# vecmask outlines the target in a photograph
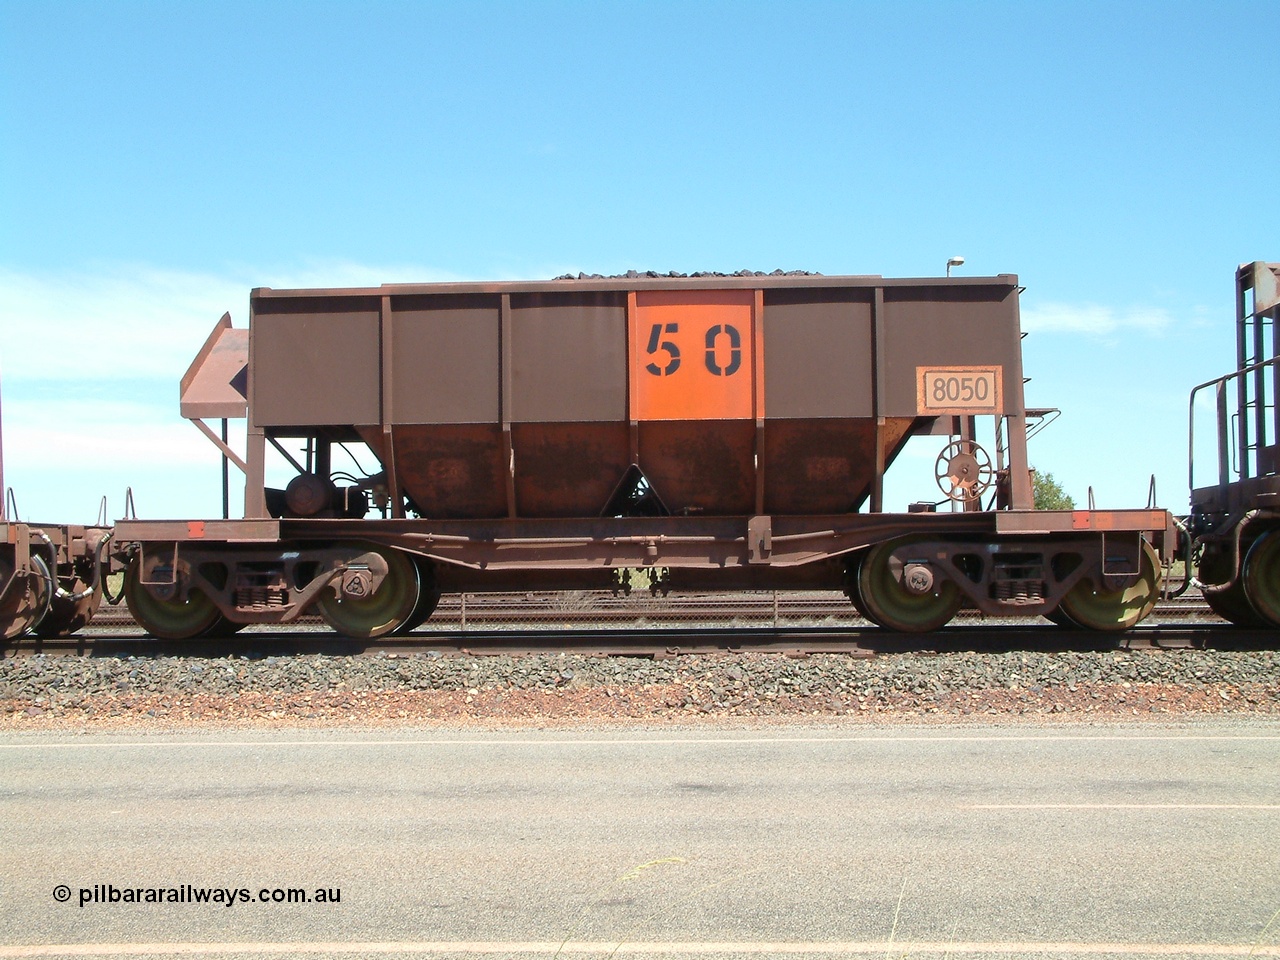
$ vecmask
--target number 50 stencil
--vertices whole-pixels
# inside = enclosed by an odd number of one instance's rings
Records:
[[[722,419],[749,419],[763,414],[753,410],[753,382],[756,362],[752,322],[754,290],[710,290],[706,291],[637,291],[630,316],[632,405],[633,420]]]

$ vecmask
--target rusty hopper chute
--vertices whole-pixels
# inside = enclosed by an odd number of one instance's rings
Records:
[[[248,415],[247,390],[249,355],[249,330],[233,328],[230,313],[224,313],[180,381],[180,412],[183,417],[191,420],[222,452],[224,459],[224,516],[228,514],[226,468],[226,461],[232,462],[242,471],[247,473],[247,463],[227,444],[226,423],[227,419],[245,419]],[[205,423],[205,419],[221,419],[223,424],[222,436],[218,435]]]

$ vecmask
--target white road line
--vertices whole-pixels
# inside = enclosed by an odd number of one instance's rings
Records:
[[[256,740],[144,741],[0,743],[0,750],[143,748],[291,747],[500,746],[543,747],[566,746],[641,746],[664,745],[687,746],[707,745],[728,746],[734,745],[841,744],[965,743],[1160,742],[1280,742],[1278,735],[1113,735],[917,736],[886,737],[882,736],[812,737],[702,738],[543,739],[532,737],[525,739],[473,739],[311,740]]]
[[[1275,811],[1280,810],[1280,804],[1181,803],[1043,803],[1039,804],[976,804],[963,807],[961,809],[984,810],[1256,810]]]
[[[615,955],[702,956],[740,954],[769,956],[803,954],[882,957],[904,953],[912,957],[983,955],[1077,957],[1106,956],[1187,957],[1280,957],[1280,946],[1239,944],[1036,942],[731,942],[506,942],[480,941],[474,942],[350,942],[278,943],[133,943],[0,946],[0,958],[159,956],[221,956],[234,954],[330,956],[404,954],[424,956],[467,954],[611,956]]]

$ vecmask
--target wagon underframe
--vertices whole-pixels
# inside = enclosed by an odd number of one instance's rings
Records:
[[[116,535],[136,550],[137,585],[161,604],[183,603],[193,585],[230,623],[287,623],[315,604],[372,597],[387,589],[417,592],[605,588],[616,582],[614,570],[648,570],[650,583],[661,589],[843,589],[872,608],[869,616],[895,627],[914,629],[910,611],[966,605],[993,616],[1050,613],[1083,585],[1092,593],[1124,591],[1151,573],[1145,554],[1173,545],[1164,510],[926,514],[860,514],[818,517],[626,518],[543,521],[311,520],[121,521]],[[416,584],[398,585],[397,556],[414,559]],[[895,601],[905,606],[881,609],[882,603]]]

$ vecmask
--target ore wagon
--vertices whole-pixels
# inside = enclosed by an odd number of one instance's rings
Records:
[[[1148,612],[1156,599],[1171,520],[1165,510],[1033,511],[1016,277],[891,279],[876,276],[634,275],[531,282],[455,283],[251,292],[248,330],[222,318],[182,382],[182,408],[246,475],[244,518],[119,522],[116,549],[129,566],[126,591],[133,615],[153,634],[176,639],[227,631],[247,623],[285,623],[312,609],[343,635],[366,637],[411,629],[430,613],[441,592],[623,587],[637,568],[656,589],[843,588],[870,620],[901,631],[936,630],[964,606],[997,616],[1046,614],[1097,629],[1127,629]],[[939,502],[891,507],[885,503],[884,473],[911,437],[936,437]],[[359,478],[334,471],[334,450],[361,444],[378,466]],[[233,452],[205,420],[247,416],[247,450]],[[266,484],[268,457],[289,465],[293,479],[278,489]]]
[[[1220,616],[1242,626],[1280,627],[1280,406],[1280,263],[1253,262],[1241,265],[1236,272],[1236,371],[1195,387],[1191,395],[1190,454],[1191,515],[1189,519],[1198,576],[1205,599]],[[1213,447],[1212,471],[1196,461],[1197,401],[1207,402],[1211,429],[1200,433]]]

